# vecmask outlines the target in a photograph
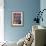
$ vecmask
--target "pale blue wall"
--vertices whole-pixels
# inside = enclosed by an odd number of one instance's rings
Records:
[[[40,1],[38,0],[4,0],[5,4],[4,2],[5,7],[4,12],[4,28],[5,32],[4,30],[5,34],[4,32],[5,38],[5,40],[12,41],[17,41],[21,38],[25,36],[31,29],[32,25],[32,22],[33,18],[37,15],[34,13],[36,13],[39,8],[40,10]],[[11,24],[11,13],[12,11],[16,11],[17,10],[24,11],[24,26],[22,27],[12,27]]]
[[[46,10],[43,12],[42,18],[43,16],[43,21],[44,22],[40,21],[40,25],[45,26],[46,28]],[[41,0],[40,3],[40,10],[43,11],[41,10],[46,9],[46,4],[46,0]]]

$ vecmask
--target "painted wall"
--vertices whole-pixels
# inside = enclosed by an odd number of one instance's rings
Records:
[[[4,30],[5,40],[10,41],[17,41],[21,38],[25,36],[29,31],[31,31],[32,26],[34,17],[36,17],[36,14],[35,13],[39,11],[40,7],[40,0],[4,0],[4,6],[5,4],[4,11]],[[12,17],[11,12],[14,11],[18,11],[16,10],[24,11],[24,26],[22,27],[12,27],[11,24],[11,15]]]
[[[3,1],[5,0],[0,0],[0,42],[3,42],[4,40],[4,2]]]

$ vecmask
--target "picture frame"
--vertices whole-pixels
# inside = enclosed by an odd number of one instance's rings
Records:
[[[12,25],[15,26],[23,26],[23,12],[21,11],[13,11],[12,14]]]

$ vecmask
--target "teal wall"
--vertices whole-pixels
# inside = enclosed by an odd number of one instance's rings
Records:
[[[5,40],[10,41],[17,41],[21,38],[25,36],[30,30],[31,32],[32,25],[33,21],[32,23],[34,17],[36,17],[36,16],[35,12],[39,11],[40,7],[40,0],[4,0],[4,7],[5,5],[4,10],[4,30]],[[16,10],[23,11],[24,11],[24,26],[22,27],[12,27],[11,24],[11,12],[14,11],[18,11]]]

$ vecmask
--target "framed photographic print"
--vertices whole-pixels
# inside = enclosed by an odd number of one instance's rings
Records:
[[[13,13],[12,11],[12,25],[15,26],[23,26],[23,12],[18,11],[14,11]]]

